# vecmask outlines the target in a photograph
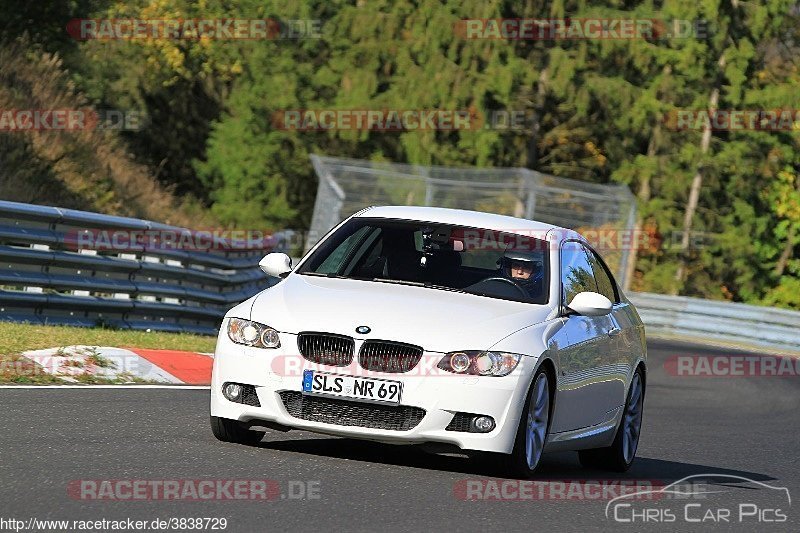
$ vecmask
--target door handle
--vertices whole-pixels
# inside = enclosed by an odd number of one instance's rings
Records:
[[[613,337],[617,336],[621,333],[621,329],[617,327],[612,327],[607,333],[608,337]]]

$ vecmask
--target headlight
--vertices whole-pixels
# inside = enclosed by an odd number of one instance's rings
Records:
[[[484,376],[505,376],[511,373],[517,366],[522,356],[518,354],[488,351],[460,351],[446,354],[438,364],[438,368],[444,370],[458,374],[468,374]]]
[[[227,333],[229,337],[234,343],[261,348],[280,348],[280,342],[278,332],[274,329],[268,326],[252,321],[236,318],[229,318],[227,326]]]

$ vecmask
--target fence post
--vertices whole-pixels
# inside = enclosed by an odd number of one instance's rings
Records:
[[[630,246],[623,248],[623,253],[620,262],[620,269],[621,279],[619,282],[626,293],[630,287],[631,282],[635,269],[635,265],[637,254],[633,253],[631,246],[638,246],[638,236],[636,231],[637,209],[635,198],[631,203],[631,207],[629,211],[628,219],[626,224],[627,228],[626,231],[633,231],[634,235],[630,235]],[[622,242],[621,239],[617,239],[617,242]]]
[[[532,172],[526,173],[527,190],[527,197],[525,213],[525,218],[530,220],[534,219],[536,204],[536,195],[535,178],[538,177],[538,172],[534,171]]]

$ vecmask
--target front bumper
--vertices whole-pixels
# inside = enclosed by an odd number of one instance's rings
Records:
[[[211,390],[211,415],[243,422],[265,421],[292,428],[333,435],[404,444],[439,443],[453,445],[465,450],[511,453],[527,391],[538,362],[536,357],[524,357],[512,375],[501,377],[459,376],[437,370],[434,365],[444,354],[426,352],[420,364],[411,372],[403,374],[366,373],[356,361],[349,367],[339,368],[316,365],[304,359],[298,351],[296,335],[281,333],[281,349],[251,348],[235,344],[229,339],[223,327],[218,339],[213,368]],[[378,429],[319,422],[294,417],[289,414],[279,393],[283,391],[302,392],[302,376],[304,368],[334,373],[395,380],[403,383],[401,405],[424,409],[425,415],[417,425],[409,430]],[[445,430],[457,412],[470,413],[491,416],[495,421],[496,427],[487,434]],[[250,406],[229,401],[221,393],[222,385],[227,382],[254,385],[261,407]],[[361,343],[357,339],[355,348],[357,353]]]

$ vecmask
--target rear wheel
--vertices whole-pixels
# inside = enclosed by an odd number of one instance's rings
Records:
[[[221,441],[242,444],[255,444],[261,441],[265,433],[244,428],[239,421],[219,417],[211,416],[210,421],[212,432],[217,439]]]
[[[626,472],[633,463],[638,446],[643,414],[644,384],[640,367],[635,373],[632,379],[623,415],[614,441],[610,447],[597,449],[583,450],[579,452],[579,460],[584,467],[605,469],[620,472]]]
[[[521,477],[530,477],[534,472],[540,461],[549,429],[550,413],[550,381],[544,369],[540,368],[535,376],[527,396],[511,458],[512,473]]]

